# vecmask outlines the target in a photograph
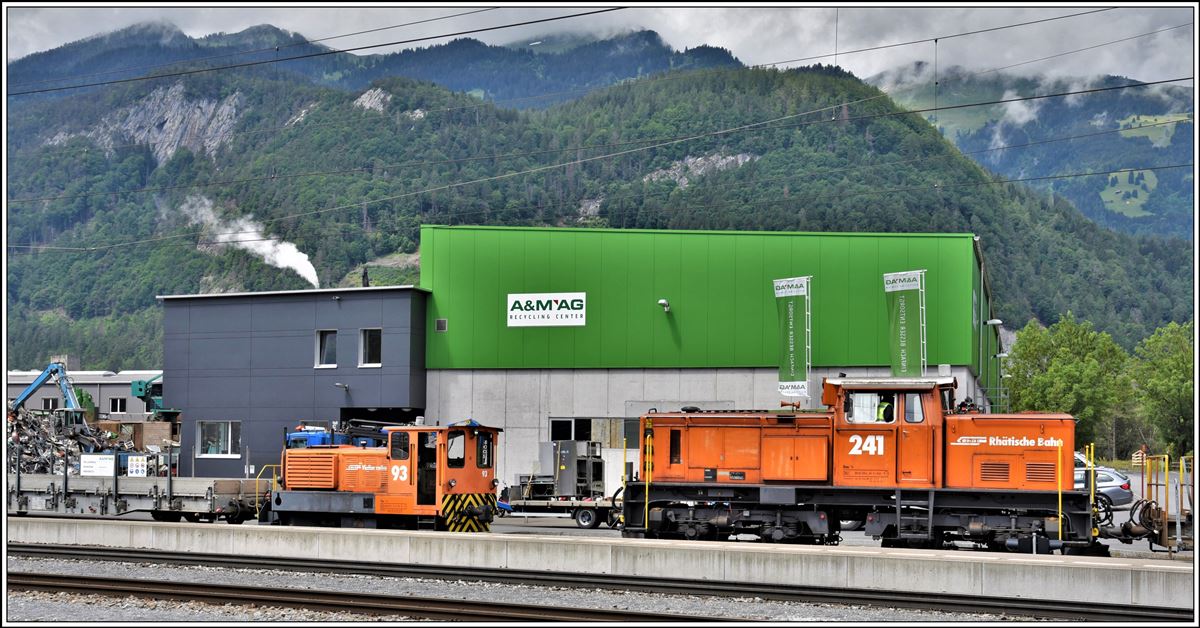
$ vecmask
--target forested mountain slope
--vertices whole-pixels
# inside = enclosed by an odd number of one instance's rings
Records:
[[[614,227],[831,231],[972,232],[980,236],[1001,318],[1016,326],[1033,317],[1051,323],[1069,309],[1130,346],[1167,321],[1191,319],[1192,267],[1190,248],[1179,241],[1118,234],[1092,223],[1065,200],[996,181],[939,135],[921,116],[906,114],[876,89],[841,71],[820,66],[786,71],[736,68],[684,73],[614,86],[544,110],[503,109],[428,82],[392,77],[352,91],[317,84],[301,76],[262,68],[112,86],[93,93],[21,102],[9,108],[9,244],[63,249],[8,249],[9,368],[34,368],[51,353],[78,353],[87,368],[153,368],[161,365],[161,327],[154,295],[214,291],[296,289],[312,285],[303,273],[327,286],[368,260],[417,250],[421,223],[462,224],[608,225]]]

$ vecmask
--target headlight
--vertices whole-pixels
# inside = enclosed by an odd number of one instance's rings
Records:
[[[454,479],[450,479],[448,484],[450,488],[454,488],[458,482]]]
[[[493,488],[498,487],[499,483],[500,483],[498,479],[493,479],[492,482],[492,486],[495,487]]]

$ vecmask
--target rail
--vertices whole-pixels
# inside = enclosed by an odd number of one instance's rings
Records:
[[[519,604],[485,601],[371,594],[356,592],[349,596],[346,591],[324,591],[308,589],[275,588],[193,582],[162,582],[143,579],[102,578],[76,575],[46,574],[9,571],[6,578],[9,590],[18,589],[207,602],[215,604],[236,604],[262,606],[279,606],[347,613],[399,615],[408,618],[457,621],[539,621],[592,622],[704,621],[712,618],[622,610],[547,606],[540,604]]]
[[[1160,621],[1194,621],[1194,609],[1010,597],[985,597],[956,594],[768,584],[759,582],[711,582],[678,578],[657,578],[620,575],[499,569],[470,566],[463,567],[272,557],[248,557],[234,555],[186,553],[141,549],[9,543],[8,556],[151,563],[218,567],[290,570],[312,573],[351,573],[365,576],[477,581],[559,587],[576,587],[714,597],[750,597],[789,602],[860,605],[935,610],[947,612],[1000,614],[1005,616],[1113,622],[1123,625]],[[7,575],[10,587],[17,572],[10,570]],[[351,600],[360,600],[361,594],[346,597]],[[697,621],[703,618],[689,617],[686,621]]]

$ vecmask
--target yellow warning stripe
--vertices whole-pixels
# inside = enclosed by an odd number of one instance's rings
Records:
[[[465,509],[485,507],[495,514],[497,498],[495,494],[449,494],[443,496],[441,515],[444,519],[448,530],[454,532],[490,532],[490,526],[465,513]]]

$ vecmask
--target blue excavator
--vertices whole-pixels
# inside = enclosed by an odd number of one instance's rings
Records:
[[[51,362],[34,381],[15,398],[9,408],[9,416],[16,415],[23,408],[26,401],[43,385],[53,379],[58,386],[62,395],[64,406],[53,411],[58,426],[73,431],[83,428],[87,428],[86,415],[86,409],[81,406],[76,395],[65,366],[62,362]]]

